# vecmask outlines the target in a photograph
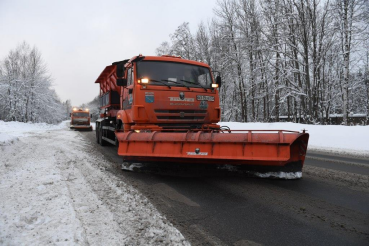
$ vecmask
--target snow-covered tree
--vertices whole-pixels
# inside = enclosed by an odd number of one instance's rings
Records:
[[[187,22],[180,25],[170,37],[173,45],[169,45],[169,49],[184,58],[203,61],[209,64],[213,70],[221,72],[223,83],[220,92],[220,101],[222,109],[222,120],[249,121],[277,121],[285,118],[289,121],[326,124],[330,114],[342,114],[346,125],[349,113],[367,114],[369,110],[369,75],[366,55],[369,50],[369,1],[363,0],[218,0],[212,21],[207,25],[200,23],[192,36]]]
[[[0,119],[7,121],[40,122],[55,123],[63,119],[63,112],[62,105],[55,91],[51,87],[51,77],[47,71],[46,66],[41,57],[40,51],[35,47],[31,48],[25,41],[14,50],[11,50],[6,58],[0,62]]]

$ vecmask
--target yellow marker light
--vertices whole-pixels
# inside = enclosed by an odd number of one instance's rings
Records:
[[[136,133],[140,133],[140,130],[135,130]]]
[[[141,78],[141,83],[145,83],[145,84],[149,83],[149,79],[147,78],[143,78],[142,80]]]
[[[78,108],[73,108],[73,111],[76,111],[77,109]]]
[[[88,111],[90,110],[86,108],[86,111]]]
[[[218,88],[219,87],[218,84],[212,84],[212,88]]]
[[[137,81],[140,85],[141,81],[139,78]]]

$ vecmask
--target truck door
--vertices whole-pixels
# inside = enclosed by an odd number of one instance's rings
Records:
[[[131,109],[133,101],[133,88],[134,84],[133,73],[133,69],[132,67],[127,70],[127,88],[126,86],[123,90],[123,108],[124,110],[129,109]]]

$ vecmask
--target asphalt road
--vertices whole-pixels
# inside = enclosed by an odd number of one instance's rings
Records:
[[[111,172],[143,193],[170,222],[177,227],[192,245],[369,245],[369,161],[364,159],[319,153],[308,152],[303,172],[303,178],[299,180],[286,180],[264,179],[242,176],[225,171],[210,172],[201,170],[181,170],[176,167],[168,173],[144,168],[131,172],[121,170],[122,158],[117,155],[117,148],[113,146],[102,147],[96,144],[95,132],[80,132],[82,136],[89,140],[93,148],[101,153],[112,162]]]

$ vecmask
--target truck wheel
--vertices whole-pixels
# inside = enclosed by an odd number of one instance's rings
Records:
[[[100,130],[99,125],[99,124],[96,123],[95,129],[96,141],[99,145],[100,143],[99,130]]]
[[[102,126],[100,126],[99,131],[99,141],[101,146],[106,146],[106,141],[102,139],[103,133],[103,131]]]
[[[117,128],[115,129],[119,131],[123,129],[123,125],[122,121],[119,121],[116,127]],[[116,136],[115,137],[115,146],[119,147],[119,142]]]

